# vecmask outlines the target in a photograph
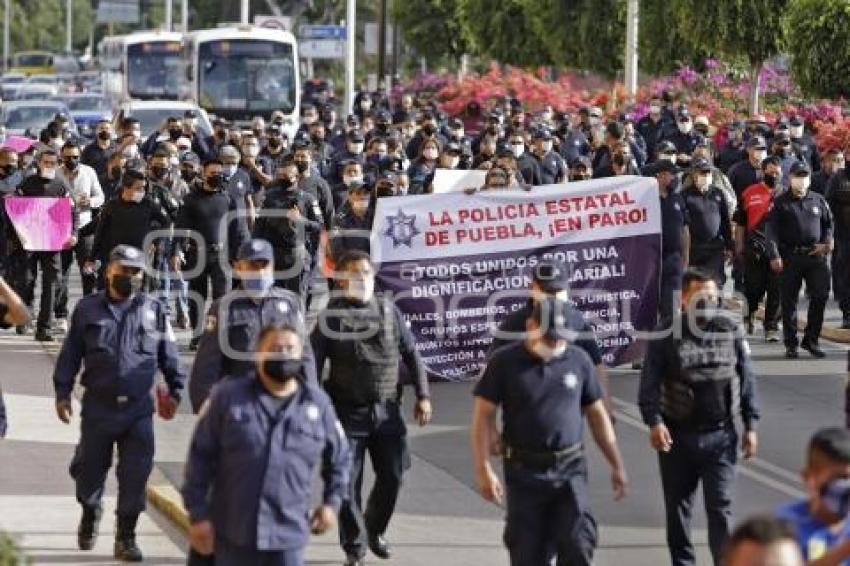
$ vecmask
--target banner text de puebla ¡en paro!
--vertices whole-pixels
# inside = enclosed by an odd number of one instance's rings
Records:
[[[583,313],[588,327],[594,331],[606,363],[619,366],[641,356],[642,344],[635,339],[635,331],[652,329],[656,319],[660,263],[660,211],[656,180],[639,177],[617,177],[578,183],[537,187],[529,191],[496,191],[471,194],[453,193],[379,199],[372,236],[373,258],[378,265],[378,288],[391,294],[409,322],[425,364],[435,378],[447,380],[473,379],[483,366],[495,326],[526,303],[533,270],[541,259],[558,259],[567,265],[570,275],[570,300]]]

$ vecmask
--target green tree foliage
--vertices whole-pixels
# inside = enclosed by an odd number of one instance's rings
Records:
[[[699,44],[693,44],[689,41],[687,28],[679,28],[677,14],[671,9],[670,0],[641,0],[640,5],[639,50],[639,67],[642,72],[653,74],[662,74],[671,72],[682,66],[699,67],[705,59],[713,55],[712,51]]]
[[[528,16],[524,0],[458,0],[457,14],[464,36],[475,54],[494,59],[506,64],[527,67],[554,64],[544,42],[540,40]]]
[[[65,0],[17,0],[12,2],[11,45],[13,52],[36,49],[41,49],[59,52],[64,51],[66,37],[65,24]],[[90,0],[74,0],[72,6],[73,30],[73,46],[80,49],[87,44],[94,20]]]
[[[754,113],[758,111],[759,94],[757,77],[765,61],[779,54],[785,45],[783,17],[791,0],[713,0],[709,2],[702,0],[671,0],[670,8],[677,16],[677,27],[693,49],[699,46],[731,60],[742,58],[749,63],[752,86],[750,98],[750,111]]]
[[[421,56],[433,61],[448,57],[457,62],[468,51],[469,47],[457,17],[459,0],[402,0],[394,2],[392,14],[402,31],[404,40]]]
[[[821,97],[847,97],[850,93],[850,4],[845,0],[795,0],[791,5],[787,14],[786,25],[792,72],[796,82],[806,94]]]

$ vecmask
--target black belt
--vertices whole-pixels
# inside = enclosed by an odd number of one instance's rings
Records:
[[[725,429],[732,426],[732,422],[728,419],[716,421],[689,423],[683,423],[665,419],[665,424],[672,430],[693,433],[707,433],[714,432]]]
[[[813,250],[814,252],[814,246],[798,246],[788,249],[788,253],[796,255],[810,255]]]
[[[93,400],[106,405],[117,407],[123,407],[131,405],[135,402],[142,398],[128,395],[123,395],[87,389],[84,394],[83,401],[89,400]]]
[[[583,443],[577,443],[566,448],[555,451],[534,451],[522,449],[510,446],[505,446],[504,455],[505,462],[515,463],[533,470],[540,471],[544,471],[558,467],[579,458],[583,455]]]

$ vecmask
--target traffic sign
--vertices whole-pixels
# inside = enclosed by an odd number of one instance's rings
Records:
[[[333,25],[303,25],[299,27],[299,36],[301,40],[324,40],[333,39],[342,40],[346,39],[346,27]]]
[[[287,16],[279,16],[255,15],[253,23],[259,27],[284,31],[290,31],[292,28],[292,18]]]
[[[345,59],[345,41],[337,39],[310,39],[299,42],[299,53],[301,57],[311,59]]]
[[[134,24],[139,22],[139,0],[101,0],[98,5],[96,19],[96,23],[127,23]]]

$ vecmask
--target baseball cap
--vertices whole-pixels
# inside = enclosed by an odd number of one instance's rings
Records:
[[[755,148],[760,149],[766,149],[766,143],[763,137],[758,136],[754,136],[747,141],[746,148],[749,149]]]
[[[110,263],[115,262],[119,265],[132,268],[144,269],[146,263],[144,255],[138,248],[131,246],[122,244],[117,246],[110,252],[109,259]]]
[[[533,280],[546,292],[552,293],[569,289],[569,276],[566,267],[562,262],[555,260],[543,260],[536,265],[533,271]]]
[[[677,153],[676,146],[672,143],[668,139],[657,144],[656,149],[656,153],[658,154]]]
[[[697,158],[692,164],[692,170],[697,171],[710,172],[712,169],[712,167],[708,160],[704,158]]]
[[[256,238],[243,242],[239,247],[237,255],[237,260],[250,260],[248,261],[258,260],[273,261],[273,252],[271,244],[267,240]]]
[[[200,157],[195,153],[190,151],[183,154],[180,159],[180,163],[187,163],[200,164]]]
[[[682,171],[675,163],[667,160],[658,160],[651,166],[651,174],[653,175],[664,172],[676,174]]]
[[[818,430],[812,437],[809,443],[809,450],[815,449],[824,454],[830,458],[841,462],[850,463],[850,431],[844,428],[838,427],[829,427]]]
[[[547,339],[554,340],[565,339],[563,330],[567,328],[567,322],[565,314],[566,308],[566,303],[553,297],[539,302],[535,304],[532,315],[533,318],[543,332],[543,337]]]
[[[795,176],[808,176],[811,172],[807,164],[803,161],[797,161],[792,164],[788,175]]]

